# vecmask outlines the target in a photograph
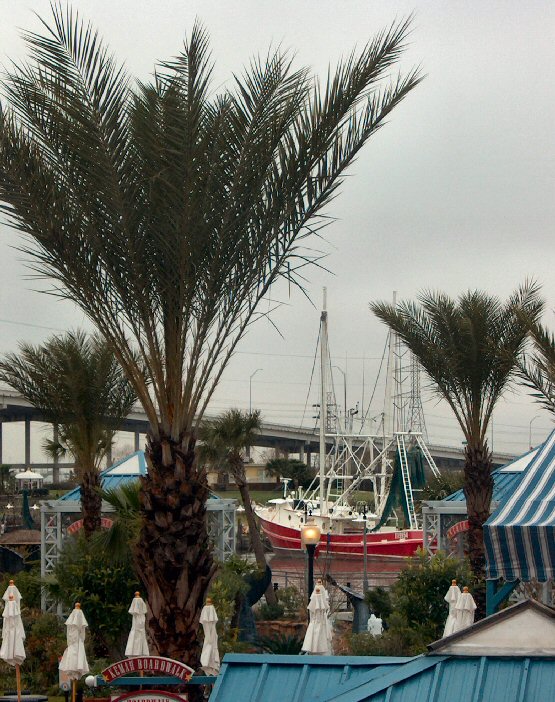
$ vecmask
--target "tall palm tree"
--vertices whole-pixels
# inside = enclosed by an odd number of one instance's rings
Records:
[[[46,448],[54,455],[69,453],[74,458],[78,480],[80,484],[84,531],[88,537],[100,527],[101,511],[100,480],[99,476],[101,464],[111,448],[114,435],[136,400],[136,393],[113,354],[111,345],[98,336],[87,336],[80,331],[52,337],[42,345],[20,344],[19,353],[8,354],[0,362],[0,379],[22,394],[31,404],[42,411],[46,419],[58,426],[58,440],[46,442]]]
[[[555,335],[539,323],[530,323],[530,334],[533,346],[532,353],[527,357],[522,357],[519,364],[520,375],[525,385],[533,391],[532,396],[546,409],[555,416]]]
[[[257,434],[261,427],[260,411],[244,412],[238,409],[231,409],[224,412],[218,417],[204,421],[199,430],[199,438],[202,443],[199,447],[199,460],[212,464],[216,468],[225,469],[232,475],[240,494],[248,526],[251,543],[258,567],[264,571],[267,563],[264,549],[252,504],[245,468],[246,452],[254,445]],[[271,603],[278,603],[271,583],[266,593],[266,599]]]
[[[472,570],[479,583],[484,580],[485,564],[482,527],[489,515],[493,487],[491,451],[487,439],[487,430],[495,406],[515,375],[518,359],[526,340],[528,328],[525,316],[535,320],[543,308],[535,284],[525,284],[503,304],[498,298],[479,291],[465,293],[455,300],[442,293],[426,292],[419,296],[420,304],[405,302],[396,307],[383,302],[371,303],[371,310],[398,335],[418,359],[440,396],[444,398],[452,409],[465,437],[464,489],[469,523],[469,557]],[[483,610],[483,593],[481,587],[477,594],[477,602]]]
[[[411,21],[395,24],[339,63],[322,84],[306,69],[294,70],[291,57],[278,50],[252,62],[217,93],[210,84],[212,68],[207,32],[197,23],[179,55],[157,67],[152,82],[133,82],[91,28],[72,12],[55,8],[53,22],[40,34],[26,34],[31,60],[12,69],[2,80],[3,101],[0,116],[0,202],[12,225],[24,233],[25,248],[39,273],[54,280],[57,293],[74,301],[113,345],[114,352],[134,386],[150,424],[146,453],[148,468],[141,495],[143,521],[137,552],[151,613],[151,630],[161,652],[197,665],[200,652],[197,635],[203,599],[215,568],[209,545],[205,516],[208,488],[205,472],[195,459],[196,428],[228,362],[248,326],[268,313],[258,309],[273,283],[281,279],[302,288],[304,268],[320,255],[304,244],[330,220],[328,208],[357,153],[421,79],[418,69],[388,80],[405,47]],[[148,387],[135,351],[147,367]]]

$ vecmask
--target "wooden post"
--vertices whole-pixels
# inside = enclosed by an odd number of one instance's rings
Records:
[[[20,667],[17,663],[15,667],[16,671],[16,680],[17,696],[18,702],[21,702],[21,680]]]

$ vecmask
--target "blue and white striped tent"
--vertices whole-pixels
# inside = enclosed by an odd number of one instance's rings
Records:
[[[555,430],[538,450],[536,455],[528,466],[520,483],[514,492],[497,510],[488,520],[484,526],[484,539],[486,550],[488,580],[502,578],[507,581],[536,579],[543,582],[555,576]]]

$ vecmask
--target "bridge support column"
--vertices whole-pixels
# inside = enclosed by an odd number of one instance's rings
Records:
[[[304,443],[301,443],[299,449],[299,460],[303,462],[305,462],[305,447]]]
[[[134,437],[134,449],[135,451],[139,451],[140,449],[140,436],[139,432],[135,432]]]
[[[60,480],[60,474],[59,459],[58,455],[55,455],[53,461],[53,473],[52,480],[54,484],[58,484]],[[59,439],[58,425],[54,423],[53,428],[53,439],[54,443],[57,443]]]
[[[26,468],[30,468],[31,458],[31,453],[30,449],[31,443],[31,421],[29,417],[26,417],[24,421],[24,429],[25,433],[24,437],[25,455],[24,461]]]
[[[112,464],[112,446],[111,443],[106,454],[106,466],[107,468],[111,466]]]

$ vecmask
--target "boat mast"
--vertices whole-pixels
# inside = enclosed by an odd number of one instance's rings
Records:
[[[326,374],[328,362],[328,338],[327,315],[327,288],[323,287],[323,307],[320,320],[320,347],[321,355],[320,359],[321,381],[320,416],[319,466],[319,492],[320,514],[325,517],[328,513],[325,486],[326,464],[326,442],[327,414],[327,399]]]
[[[381,471],[376,491],[377,495],[376,506],[378,513],[380,513],[385,499],[386,478],[388,470],[388,455],[386,448],[393,438],[394,426],[394,410],[393,401],[395,365],[394,355],[396,340],[396,335],[391,329],[388,336],[388,358],[386,376],[384,408],[382,427],[383,432],[382,439],[382,448]],[[393,291],[393,307],[396,307],[397,292]]]

